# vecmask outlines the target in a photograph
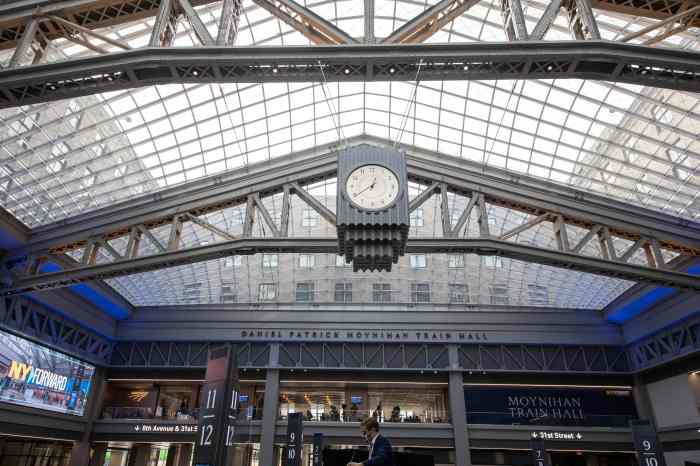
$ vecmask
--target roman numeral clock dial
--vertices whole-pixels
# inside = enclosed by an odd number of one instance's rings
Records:
[[[354,170],[347,179],[346,186],[346,192],[348,197],[355,206],[365,210],[378,210],[386,208],[392,204],[396,199],[399,193],[399,180],[392,170],[380,165],[365,165]]]

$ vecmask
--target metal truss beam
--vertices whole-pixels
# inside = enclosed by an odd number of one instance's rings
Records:
[[[632,2],[628,0],[591,0],[591,6],[595,9],[636,16],[663,20],[680,12],[687,8],[691,8],[700,4],[697,0],[692,0],[688,1],[684,0],[644,0]],[[695,18],[689,25],[689,27],[700,27],[700,19]]]
[[[216,45],[221,46],[231,46],[235,44],[238,33],[238,28],[242,11],[242,0],[223,0],[222,12],[220,20],[218,33],[216,41]]]
[[[335,224],[335,214],[302,188],[306,184],[334,177],[337,166],[337,154],[310,152],[251,167],[245,175],[223,174],[107,209],[69,219],[59,225],[36,228],[24,249],[7,254],[5,265],[15,277],[11,286],[1,292],[7,295],[136,273],[233,255],[267,252],[338,252],[335,238],[288,238],[288,208],[283,207],[279,229],[273,222],[262,201],[265,196],[283,193],[283,206],[289,206],[289,195],[295,194],[331,224]],[[682,257],[700,256],[698,226],[661,213],[650,211],[524,176],[517,177],[502,170],[478,168],[471,162],[409,148],[406,156],[409,179],[429,187],[410,203],[413,210],[439,191],[442,201],[443,238],[416,238],[409,240],[408,250],[412,252],[436,253],[455,252],[494,255],[632,280],[700,290],[700,278],[673,271],[673,263],[666,263],[661,250],[670,250]],[[210,224],[202,215],[236,205],[247,206],[243,234],[234,235]],[[496,238],[489,231],[487,204],[528,214],[524,222]],[[180,243],[183,222],[191,222],[215,234],[222,242],[184,249]],[[554,236],[551,250],[518,242],[519,234],[543,222],[552,222]],[[80,263],[70,264],[61,272],[38,273],[38,264],[70,251],[77,251],[83,258]],[[447,202],[447,192],[470,198],[453,228]],[[479,237],[463,238],[462,229],[475,209],[479,226]],[[255,209],[260,211],[267,234],[253,238],[253,224],[256,220]],[[171,229],[167,245],[156,239],[150,229],[167,226]],[[157,248],[157,254],[142,255],[138,246],[143,237]],[[567,225],[588,231],[576,243],[570,242]],[[128,238],[128,248],[119,253],[109,242],[118,238]],[[612,243],[616,237],[628,242],[625,251],[617,251]],[[585,245],[596,240],[601,247],[596,258]],[[646,264],[632,263],[631,258],[646,257]],[[105,253],[101,264],[97,260],[100,249]]]
[[[220,345],[221,342],[119,342],[114,345],[110,366],[116,367],[206,367],[208,351],[210,347]],[[238,367],[269,368],[270,350],[270,343],[237,343],[236,348],[238,356]]]
[[[322,70],[327,81],[370,81],[413,80],[420,66],[420,80],[552,79],[578,78],[637,84],[654,87],[700,92],[700,54],[683,50],[660,49],[600,41],[574,42],[540,42],[521,41],[507,44],[495,43],[387,45],[321,46],[314,47],[162,48],[133,50],[107,55],[0,71],[0,108],[4,108],[157,84],[220,82],[308,82],[322,80]]]
[[[627,350],[633,369],[637,371],[645,370],[700,351],[700,316],[696,315],[675,325],[628,345]]]
[[[481,344],[479,345],[461,345],[458,349],[458,356],[460,365],[464,370],[487,371],[535,372],[586,373],[631,373],[629,362],[624,347],[612,346],[597,346],[535,345],[517,344],[507,345]]]
[[[411,178],[430,187],[412,201],[409,209],[414,209],[427,200],[443,182],[446,189],[472,197],[471,201],[448,236],[457,234],[468,218],[467,214],[478,200],[473,194],[483,194],[488,201],[504,206],[512,206],[538,216],[549,213],[549,220],[557,221],[559,216],[569,223],[591,229],[597,226],[606,226],[613,235],[636,241],[642,238],[655,238],[662,247],[686,255],[700,255],[700,234],[698,226],[669,215],[641,208],[524,175],[517,175],[494,168],[484,168],[469,161],[429,152],[413,147],[406,147],[408,171]],[[147,224],[151,228],[170,223],[175,215],[189,214],[197,216],[246,202],[248,196],[257,193],[262,198],[270,194],[292,190],[288,180],[294,180],[297,186],[334,176],[337,166],[337,152],[311,150],[273,161],[250,166],[244,176],[234,172],[214,176],[160,192],[155,196],[147,196],[66,220],[60,224],[35,228],[25,247],[29,254],[40,255],[47,252],[57,254],[85,246],[89,238],[111,239],[129,234],[133,227]],[[347,142],[352,145],[367,143],[380,146],[391,145],[391,141],[378,138],[359,137]],[[332,213],[326,213],[327,220],[333,221]],[[565,249],[577,250],[577,244]]]
[[[90,29],[97,29],[156,16],[160,5],[160,0],[28,0],[10,3],[0,6],[0,50],[15,47],[26,26],[35,15],[52,14]],[[432,6],[392,34],[390,42],[395,42],[398,37],[400,42],[416,42],[423,41],[475,4],[479,0],[443,0]],[[595,9],[626,14],[636,17],[644,17],[664,20],[699,4],[697,0],[643,0],[632,2],[628,0],[593,0],[590,6]],[[232,23],[226,23],[223,32],[227,40],[216,41],[220,45],[232,45],[237,28],[231,28]],[[56,25],[50,22],[43,28],[49,40],[58,37]],[[687,20],[687,27],[700,27],[700,18],[694,17]],[[213,3],[219,0],[193,0],[191,5],[196,6]],[[237,4],[240,13],[240,0],[226,0],[223,7],[226,12],[226,3]],[[270,6],[275,0],[264,0]]]
[[[419,14],[388,36],[382,42],[387,44],[400,43],[420,43],[426,40],[474,5],[480,0],[442,0]]]
[[[0,290],[0,295],[7,296],[37,290],[68,286],[87,281],[111,278],[204,261],[212,260],[233,255],[245,255],[263,253],[320,253],[337,254],[337,240],[332,238],[294,237],[296,238],[283,238],[240,239],[186,249],[167,251],[151,255],[101,264],[89,264],[62,271],[25,276],[16,280],[10,287]],[[424,254],[445,253],[458,254],[496,255],[514,259],[640,282],[648,282],[700,291],[700,277],[662,269],[657,269],[560,251],[556,251],[494,239],[469,239],[416,238],[407,240],[406,253]]]
[[[0,298],[0,326],[46,344],[61,351],[69,353],[98,364],[108,363],[111,357],[112,343],[102,336],[83,328],[79,325],[52,311],[46,307],[26,297],[20,296]]]
[[[688,6],[677,13],[640,30],[629,34],[620,39],[621,42],[627,42],[636,38],[644,36],[657,29],[664,28],[664,30],[652,37],[643,41],[643,45],[652,45],[657,43],[666,38],[686,30],[694,23],[700,23],[700,4],[693,6]]]
[[[292,0],[253,0],[255,4],[264,9],[302,34],[315,44],[324,44],[328,45],[333,44],[357,44],[356,40],[326,19]]]
[[[160,0],[61,0],[57,1],[41,0],[16,2],[0,8],[0,49],[6,49],[15,47],[18,39],[23,35],[26,26],[33,17],[54,16],[91,30],[100,29],[128,22],[146,19],[157,15],[159,11]],[[49,18],[42,27],[47,39],[52,40],[62,36],[60,25],[53,18]],[[192,6],[198,6],[213,3],[219,0],[192,0]]]
[[[457,370],[465,371],[561,373],[618,374],[628,374],[630,370],[624,347],[599,345],[585,346],[515,344],[474,344],[457,344],[458,360]],[[455,370],[449,365],[448,344],[434,343],[421,344],[415,343],[279,342],[279,360],[273,367],[300,369],[337,369],[388,370],[435,370],[440,371]],[[111,367],[205,367],[208,343],[170,342],[120,342],[115,345],[111,362]],[[271,343],[237,343],[239,367],[270,368]]]

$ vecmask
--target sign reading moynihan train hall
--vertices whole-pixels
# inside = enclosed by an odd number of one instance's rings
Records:
[[[632,393],[628,390],[597,388],[579,388],[500,386],[476,386],[465,386],[465,404],[467,412],[467,421],[472,424],[533,425],[580,426],[626,427],[630,420],[637,418]]]

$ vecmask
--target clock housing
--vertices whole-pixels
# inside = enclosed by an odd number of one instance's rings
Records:
[[[405,155],[398,150],[368,145],[359,145],[340,152],[338,159],[337,227],[339,244],[339,254],[344,255],[347,263],[353,262],[354,270],[391,270],[391,265],[398,262],[398,258],[404,254],[409,225],[407,179]]]

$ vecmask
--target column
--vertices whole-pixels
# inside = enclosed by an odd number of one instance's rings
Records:
[[[178,462],[175,466],[190,466],[190,461],[192,456],[192,452],[193,446],[190,442],[185,444],[181,444],[179,449]]]
[[[639,419],[649,420],[653,426],[656,426],[656,421],[652,404],[649,395],[646,384],[644,384],[639,375],[635,375],[633,381],[633,394],[635,405]]]
[[[147,466],[150,458],[151,450],[151,444],[134,444],[130,452],[128,466]]]
[[[166,462],[166,466],[176,466],[178,461],[178,458],[180,450],[180,446],[176,444],[171,444],[169,447]]]
[[[262,423],[262,427],[260,451],[260,465],[270,465],[274,464],[274,447],[279,395],[279,371],[278,367],[279,353],[279,344],[272,342],[270,353],[270,361],[268,369],[267,368]]]
[[[104,375],[105,372],[103,368],[97,368],[94,374],[94,382],[89,395],[85,410],[85,415],[86,421],[85,428],[79,441],[74,442],[71,453],[70,466],[84,466],[90,464],[90,439],[94,420],[99,417],[103,401],[105,388]]]
[[[107,443],[94,443],[93,446],[93,453],[89,463],[90,466],[103,466],[105,462],[105,458],[107,447]]]
[[[470,449],[466,418],[466,410],[464,397],[463,374],[459,367],[458,350],[458,346],[454,345],[448,345],[449,367],[449,383],[448,387],[450,414],[454,432],[455,460],[455,466],[471,466]]]

